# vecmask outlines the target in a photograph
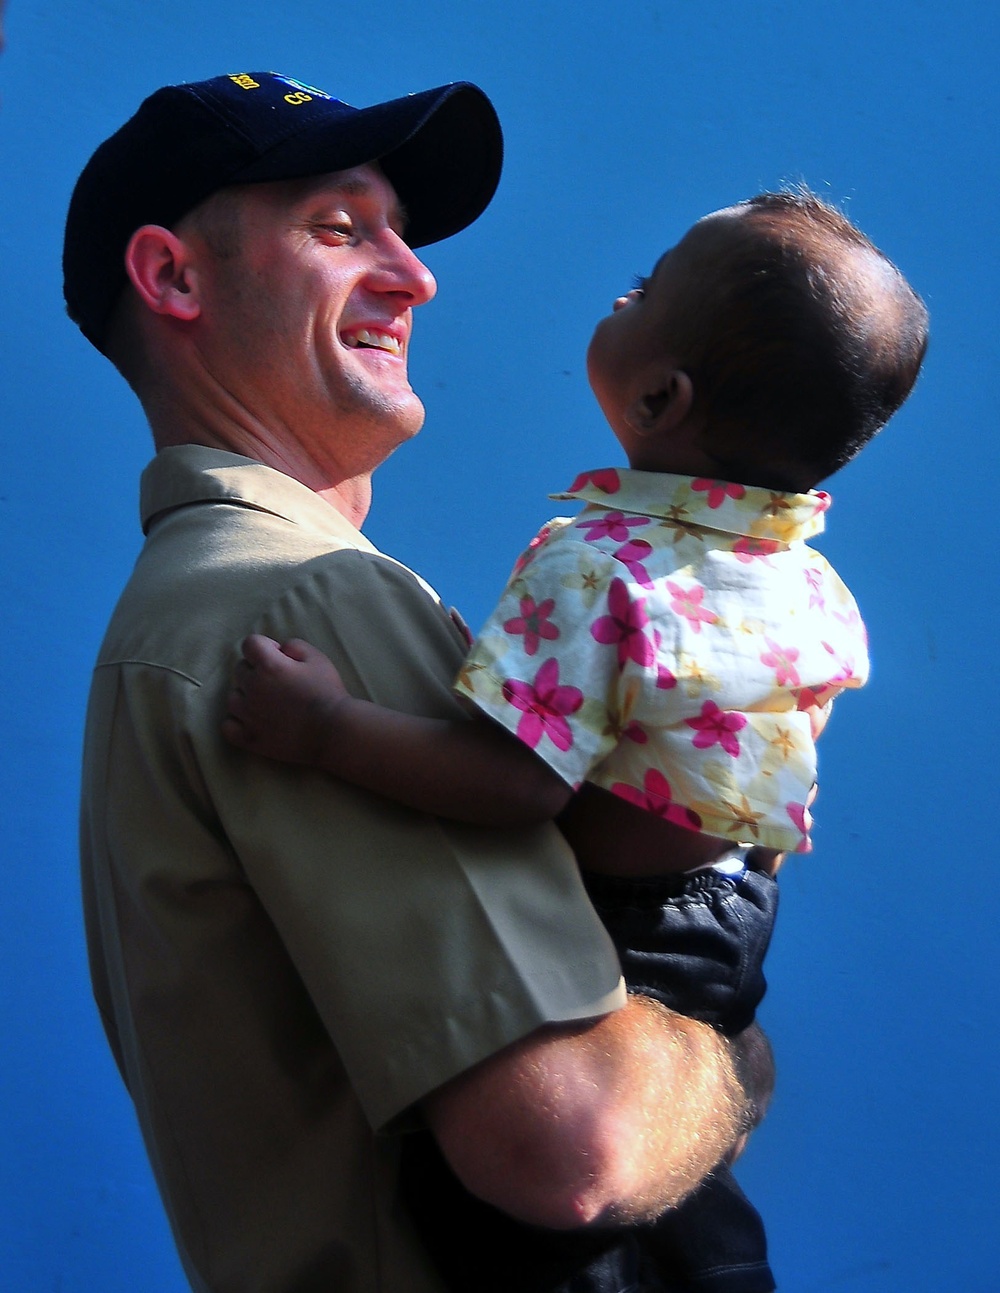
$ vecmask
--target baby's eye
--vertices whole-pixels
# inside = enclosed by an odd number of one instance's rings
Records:
[[[631,283],[631,291],[639,294],[644,295],[646,289],[647,279],[639,274],[634,274]]]

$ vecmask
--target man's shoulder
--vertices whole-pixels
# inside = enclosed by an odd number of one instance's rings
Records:
[[[399,562],[380,553],[333,542],[284,523],[280,518],[227,507],[234,515],[207,519],[200,515],[174,514],[146,543],[115,609],[101,653],[103,663],[122,658],[172,668],[199,679],[224,650],[266,622],[273,636],[320,636],[332,617],[360,614],[376,620],[390,601],[398,614],[411,605],[439,604],[431,588]]]

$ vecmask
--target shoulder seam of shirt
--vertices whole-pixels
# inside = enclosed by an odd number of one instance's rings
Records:
[[[199,688],[203,685],[202,681],[172,666],[157,662],[139,658],[127,657],[99,661],[94,667],[95,674],[98,670],[113,668],[119,668],[130,665],[140,666],[170,673]]]

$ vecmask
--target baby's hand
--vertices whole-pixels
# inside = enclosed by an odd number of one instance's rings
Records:
[[[231,743],[272,758],[290,762],[321,766],[323,749],[333,734],[337,708],[349,696],[334,665],[322,652],[297,638],[281,644],[265,636],[251,635],[242,643],[243,659],[238,663],[227,699],[227,714],[221,729]]]

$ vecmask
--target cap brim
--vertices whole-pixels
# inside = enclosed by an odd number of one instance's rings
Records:
[[[349,128],[343,120],[315,121],[227,179],[228,184],[300,178],[379,161],[407,214],[406,239],[411,246],[420,247],[445,239],[471,224],[486,209],[499,183],[503,157],[502,132],[496,113],[487,96],[472,83],[459,82],[357,110]]]

